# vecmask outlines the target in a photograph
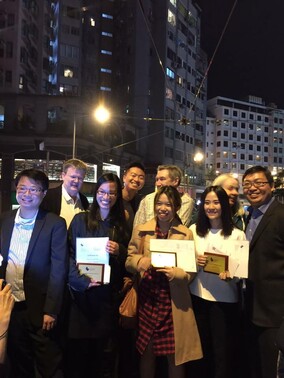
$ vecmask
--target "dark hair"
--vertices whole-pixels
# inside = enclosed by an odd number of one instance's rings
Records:
[[[17,174],[16,178],[15,179],[15,186],[17,187],[19,182],[22,177],[26,177],[33,180],[42,187],[43,191],[44,191],[48,190],[49,184],[49,180],[46,174],[42,171],[34,169],[26,169]]]
[[[179,209],[180,209],[181,205],[181,198],[180,194],[176,188],[171,186],[164,186],[159,188],[154,198],[154,209],[161,195],[164,194],[166,195],[169,201],[170,202],[174,213],[176,214]]]
[[[135,167],[141,169],[145,174],[145,168],[143,164],[139,162],[133,162],[129,164],[125,167],[124,172],[124,174],[128,172],[127,171],[131,168]]]
[[[99,177],[94,189],[94,193],[93,202],[90,208],[88,219],[88,229],[92,230],[97,228],[98,224],[97,214],[99,210],[99,206],[96,198],[97,192],[101,185],[105,183],[113,182],[116,184],[117,192],[116,201],[110,210],[109,215],[110,220],[113,225],[119,227],[117,228],[125,233],[126,221],[125,214],[122,195],[122,189],[120,180],[118,176],[112,173],[106,173]]]
[[[248,169],[247,169],[243,175],[242,181],[244,182],[246,176],[261,172],[264,173],[265,176],[270,186],[273,187],[274,183],[274,181],[271,173],[268,168],[261,166],[254,166]]]
[[[221,206],[221,213],[222,229],[221,234],[225,236],[230,236],[234,227],[231,214],[231,210],[229,202],[229,198],[225,190],[220,186],[210,186],[205,189],[201,196],[201,201],[199,207],[198,215],[196,225],[196,231],[199,236],[205,237],[211,228],[210,222],[205,212],[204,206],[206,197],[210,192],[214,192],[217,196]]]

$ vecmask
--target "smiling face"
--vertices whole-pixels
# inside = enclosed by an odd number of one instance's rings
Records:
[[[17,185],[16,198],[20,206],[21,210],[21,215],[25,218],[33,217],[33,216],[38,209],[46,193],[38,182],[23,175],[20,179]],[[31,191],[35,191],[32,194]]]
[[[72,198],[76,197],[82,186],[84,179],[85,175],[85,171],[79,170],[73,167],[69,167],[66,172],[67,173],[62,172],[63,185],[67,192]]]
[[[227,178],[222,185],[223,188],[226,192],[229,198],[229,202],[230,206],[233,206],[236,202],[238,198],[239,192],[239,185],[238,180],[237,180],[233,178]]]
[[[245,176],[243,183],[244,186],[247,182],[248,184],[257,183],[261,183],[259,187],[255,187],[257,186],[253,185],[249,188],[243,187],[243,191],[248,200],[253,207],[258,207],[265,204],[269,202],[272,196],[273,189],[267,181],[267,179],[266,175],[262,172],[256,172],[256,173],[249,175]]]
[[[209,220],[213,228],[219,228],[219,224],[221,220],[221,212],[222,214],[221,206],[220,202],[215,192],[211,191],[206,195],[204,203],[204,209],[205,213]]]
[[[98,189],[96,195],[96,199],[101,211],[105,211],[108,210],[108,212],[115,203],[117,199],[117,186],[115,182],[104,182]]]
[[[168,198],[166,194],[162,193],[164,194],[161,194],[156,203],[155,208],[155,213],[157,217],[160,222],[171,222],[171,221],[174,217],[174,213],[172,204]]]
[[[167,169],[163,169],[159,171],[158,170],[156,177],[156,187],[159,188],[163,186],[172,186],[177,187],[178,185],[178,179],[173,179],[170,177],[169,170]]]
[[[124,186],[127,190],[131,191],[135,191],[135,192],[142,189],[145,183],[145,174],[142,169],[141,169],[137,167],[132,167],[124,174],[123,178]]]

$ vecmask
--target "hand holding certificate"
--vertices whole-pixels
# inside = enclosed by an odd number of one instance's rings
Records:
[[[106,250],[106,246],[108,242],[109,238],[107,237],[99,237],[95,238],[76,238],[76,258],[79,270],[94,280],[101,283],[110,283],[110,274],[109,255]]]

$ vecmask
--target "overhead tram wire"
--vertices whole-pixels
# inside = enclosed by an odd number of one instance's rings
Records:
[[[192,112],[205,81],[208,75],[210,69],[223,38],[232,16],[239,0],[235,0],[233,4],[222,31],[219,39],[213,53],[208,65],[196,92],[193,103],[191,105],[188,111],[186,119],[188,121],[187,124],[191,124],[190,123],[189,117]],[[156,45],[148,23],[141,0],[138,1],[140,8],[147,30],[155,51],[157,57],[161,68],[163,72],[167,85],[171,88],[171,82],[170,84],[167,75],[161,59]],[[179,122],[185,123],[184,116]],[[162,121],[168,121],[166,118]]]
[[[239,0],[235,0],[227,19],[218,41],[208,65],[204,74],[201,82],[195,95],[194,100],[189,109],[186,117],[183,116],[179,122],[185,126],[191,123],[189,117],[195,105],[203,85],[208,75],[210,69],[223,38],[230,21]],[[145,14],[141,0],[138,1],[143,18],[152,43],[159,62],[161,68],[163,72],[167,85],[171,87],[164,67],[154,40],[148,23]],[[152,136],[160,133],[163,131],[159,131],[140,138],[135,139],[109,148],[102,151],[101,153],[104,153],[114,149],[117,149],[138,141]],[[153,121],[174,122],[173,120],[169,120],[164,118],[140,117],[121,116],[124,118],[140,119],[148,121]]]

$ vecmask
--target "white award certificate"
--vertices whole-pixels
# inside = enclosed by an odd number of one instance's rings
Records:
[[[171,252],[176,254],[176,266],[182,269],[187,272],[197,272],[196,265],[195,248],[193,240],[184,240],[162,239],[150,239],[150,252]],[[161,265],[163,256],[161,253],[159,263]],[[163,257],[166,257],[165,253]],[[166,264],[162,266],[167,266]],[[175,266],[174,264],[170,266]]]
[[[92,238],[76,238],[76,258],[78,269],[83,273],[94,279],[99,282],[106,284],[110,282],[110,277],[111,269],[109,263],[109,255],[106,251],[106,245],[109,239],[108,237],[96,237]]]
[[[79,236],[76,240],[76,259],[77,263],[105,264],[109,264],[109,255],[106,251],[106,245],[109,239],[108,237],[86,238],[79,238]]]

